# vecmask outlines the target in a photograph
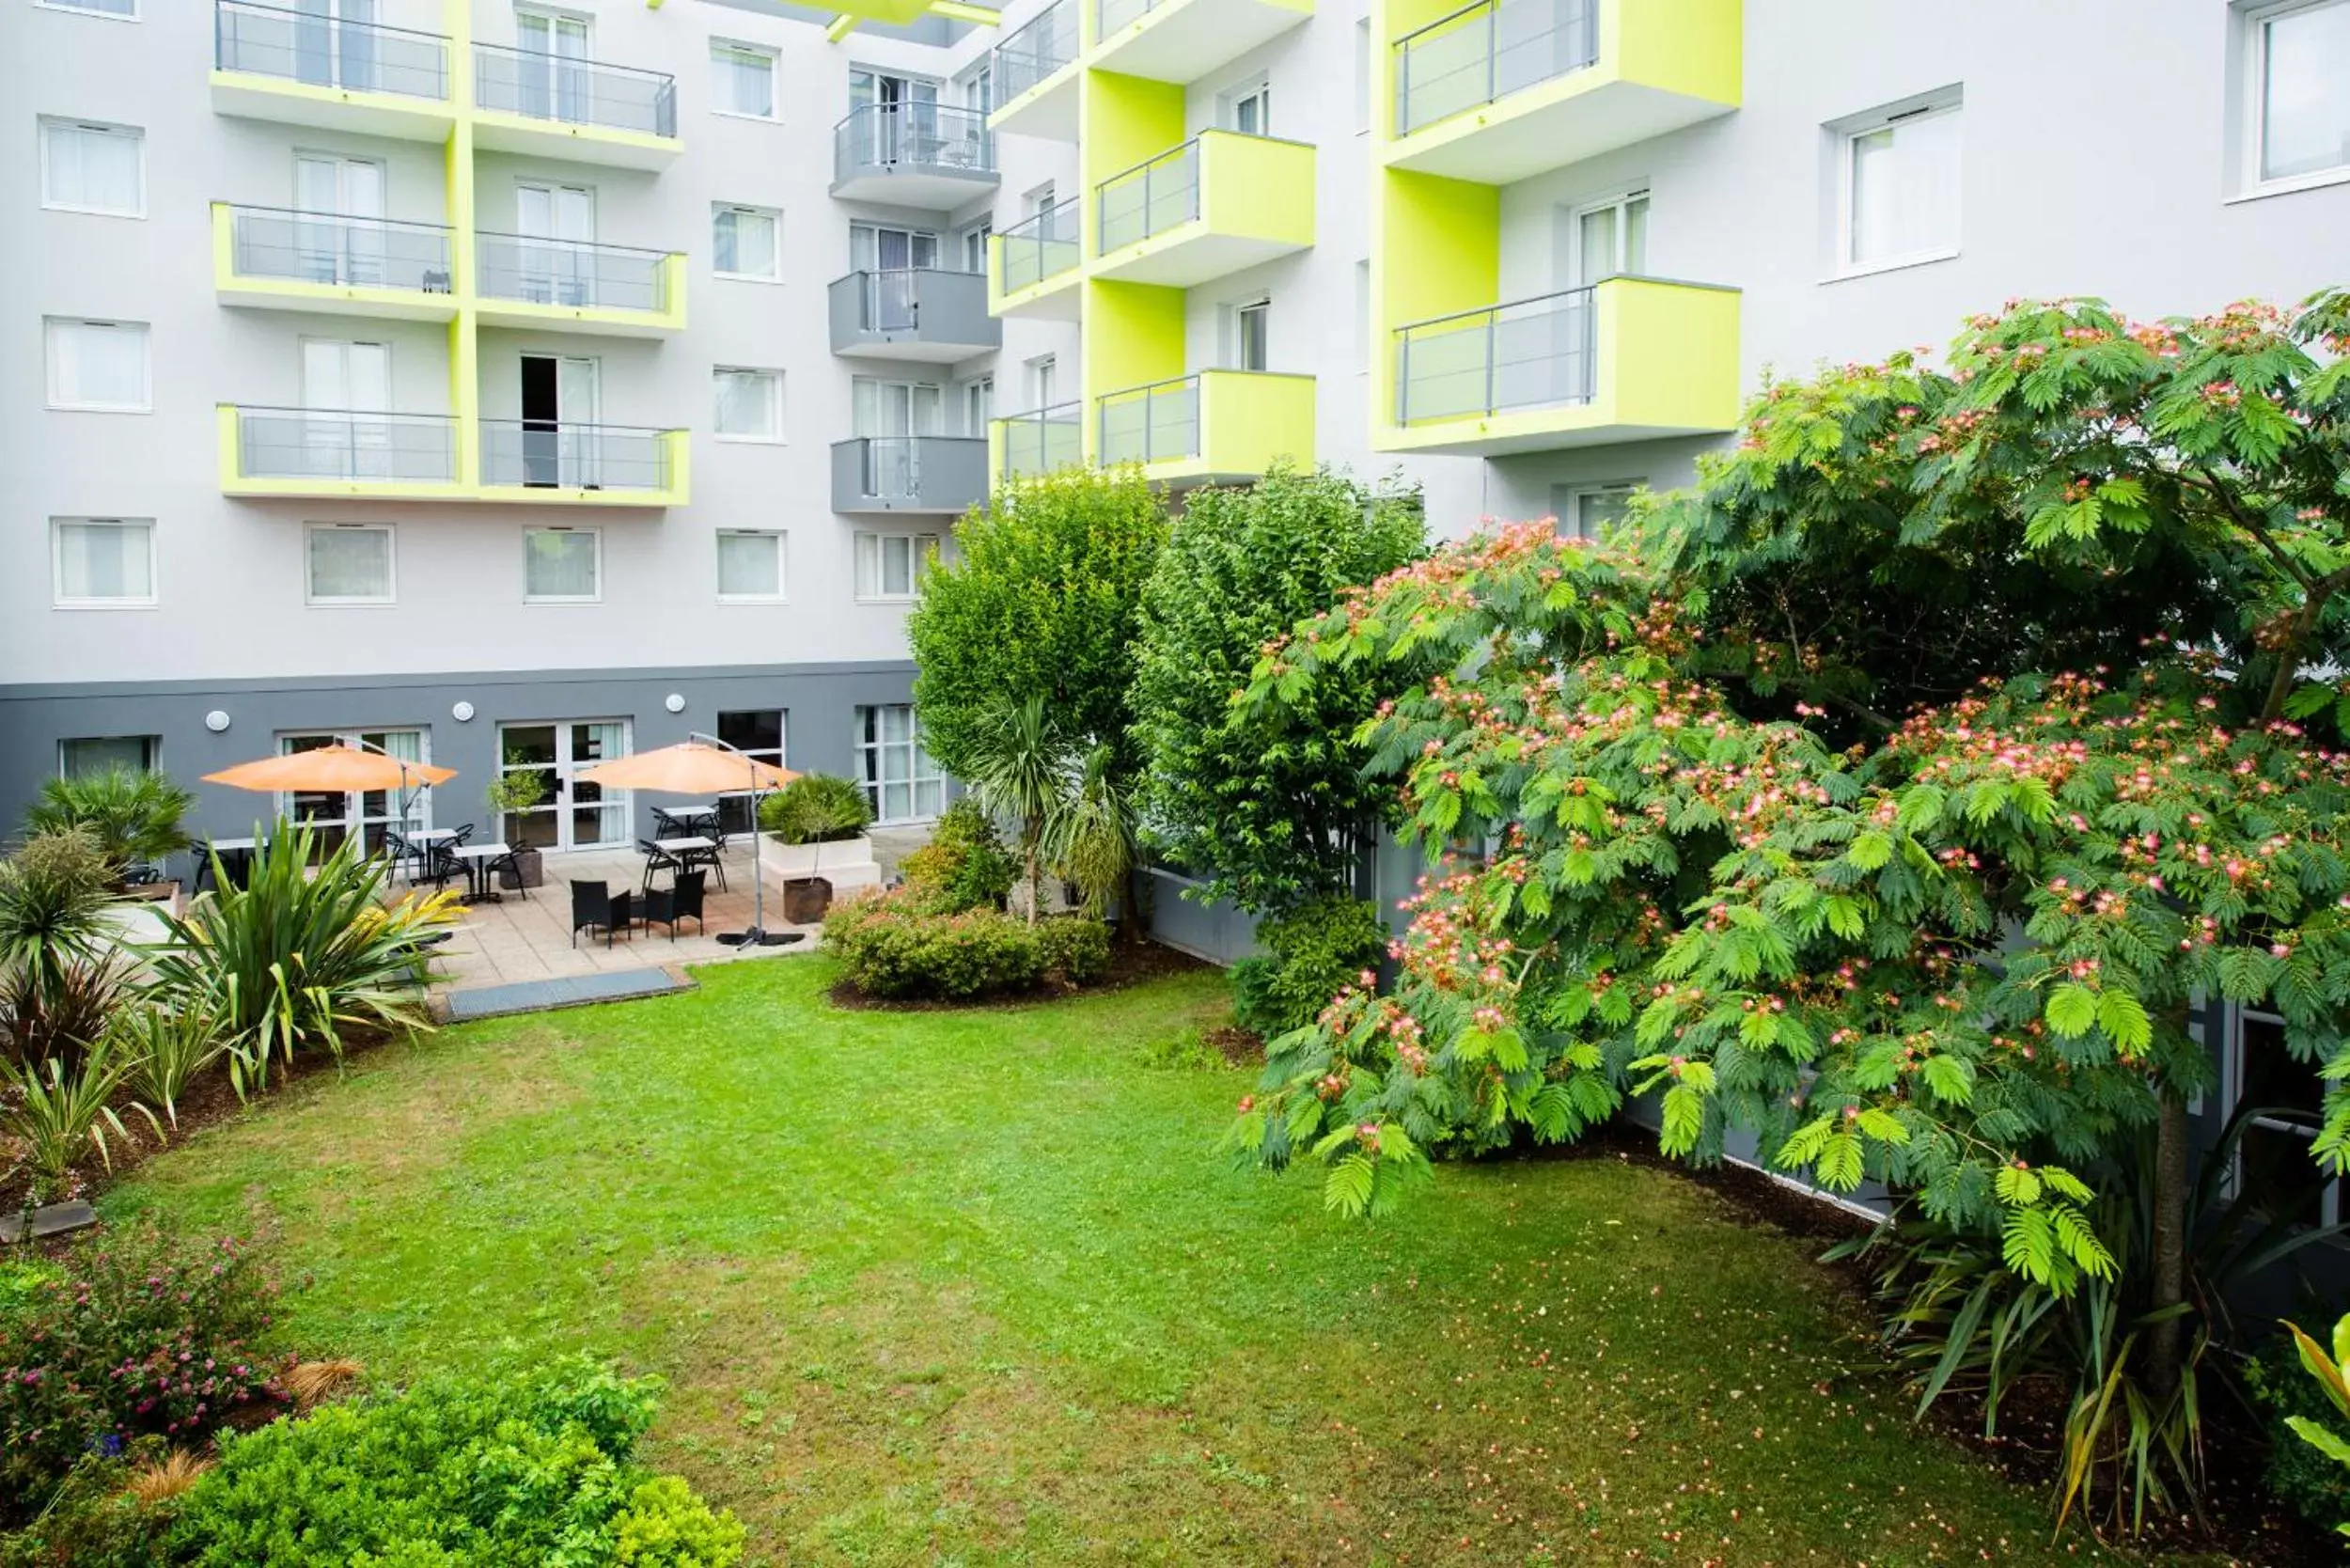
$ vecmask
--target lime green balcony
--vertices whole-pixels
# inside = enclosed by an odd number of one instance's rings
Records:
[[[547,328],[607,336],[655,337],[682,330],[685,324],[685,259],[682,254],[591,243],[484,232],[476,236],[476,288],[480,320],[486,325]]]
[[[1036,476],[1083,463],[1083,412],[1080,404],[1073,402],[1017,414],[990,422],[988,473],[995,482]]]
[[[1386,165],[1488,184],[1506,184],[1725,114],[1740,105],[1742,73],[1742,0],[1475,0],[1390,41],[1386,75],[1394,94],[1383,133]]]
[[[214,108],[222,114],[338,132],[438,143],[446,140],[456,117],[450,39],[441,35],[327,16],[259,0],[215,0],[212,11],[214,50],[210,83]]]
[[[212,212],[216,295],[223,304],[245,307],[431,321],[449,321],[458,312],[452,259],[452,231],[443,226],[336,214],[213,203]]]
[[[473,49],[475,137],[478,146],[502,151],[644,170],[659,170],[680,153],[675,80],[666,73],[602,61],[478,43]]]
[[[1278,460],[1311,467],[1315,449],[1315,377],[1214,368],[1173,380],[1111,392],[1095,400],[1096,456],[1103,465],[1138,462],[1151,480],[1176,485],[1241,481],[1261,477]]]
[[[1620,276],[1588,288],[1516,301],[1407,325],[1393,333],[1395,410],[1373,444],[1381,451],[1502,454],[1731,431],[1739,416],[1739,293],[1727,288]]]
[[[1081,203],[1073,200],[1055,203],[991,238],[988,308],[995,316],[1025,316],[1074,321],[1079,314],[1082,249],[1080,230]]]
[[[1314,242],[1315,151],[1307,144],[1225,131],[1210,131],[1101,182],[1095,190],[1096,277],[1180,288],[1193,287],[1311,246]]]
[[[1184,85],[1196,82],[1312,18],[1312,0],[1091,0],[1097,20],[1089,62],[1094,68],[1149,79]]]

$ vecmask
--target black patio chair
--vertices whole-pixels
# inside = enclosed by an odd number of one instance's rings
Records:
[[[570,884],[572,898],[572,939],[575,949],[579,930],[601,928],[605,931],[607,949],[611,949],[614,933],[627,931],[632,923],[632,894],[626,888],[615,895],[604,883],[572,880]]]
[[[658,870],[666,870],[673,874],[683,869],[678,857],[662,849],[653,840],[639,839],[638,845],[646,859],[642,886],[647,890],[651,889],[653,874]]]
[[[655,839],[678,838],[688,836],[691,830],[677,816],[660,807],[650,807]]]
[[[696,870],[677,872],[669,888],[650,888],[643,894],[638,918],[645,926],[660,922],[667,927],[670,940],[676,940],[678,920],[690,917],[697,923],[697,933],[707,932],[703,916],[704,872]]]
[[[464,875],[462,864],[455,855],[456,839],[432,841],[417,846],[418,871],[412,879],[412,885],[430,885],[437,889],[446,888],[448,883]]]
[[[468,822],[453,830],[453,836],[443,841],[449,848],[459,847],[470,842],[475,830],[475,823]]]

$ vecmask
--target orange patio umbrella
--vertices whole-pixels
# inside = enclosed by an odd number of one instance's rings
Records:
[[[753,796],[753,821],[756,825],[758,796],[798,778],[797,773],[758,760],[716,739],[697,734],[679,744],[602,762],[576,775],[576,778],[611,788],[700,795],[748,791]],[[752,865],[755,904],[753,924],[746,932],[720,933],[718,940],[732,946],[774,946],[798,940],[797,933],[767,933],[763,925],[763,879],[760,868],[755,828]]]
[[[262,792],[405,792],[414,786],[441,784],[457,776],[455,770],[394,758],[379,752],[340,743],[253,760],[203,776],[203,781]]]

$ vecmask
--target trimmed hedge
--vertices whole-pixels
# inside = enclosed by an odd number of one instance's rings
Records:
[[[1080,985],[1098,978],[1108,966],[1108,931],[1102,922],[1060,916],[1031,926],[1019,918],[988,909],[951,914],[928,913],[917,896],[899,891],[836,903],[824,923],[825,947],[842,961],[848,980],[860,993],[878,998],[962,1000],[1030,991],[1050,978]]]

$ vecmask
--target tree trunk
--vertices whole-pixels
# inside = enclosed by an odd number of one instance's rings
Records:
[[[2186,1103],[2167,1087],[2161,1092],[2157,1127],[2151,1267],[2152,1286],[2151,1309],[2157,1311],[2185,1300],[2190,1126]],[[2180,1312],[2154,1324],[2148,1333],[2148,1376],[2155,1395],[2166,1398],[2179,1386],[2187,1317]]]
[[[1026,852],[1026,870],[1029,899],[1027,924],[1033,927],[1038,921],[1042,901],[1041,867],[1038,844],[1032,838]]]

